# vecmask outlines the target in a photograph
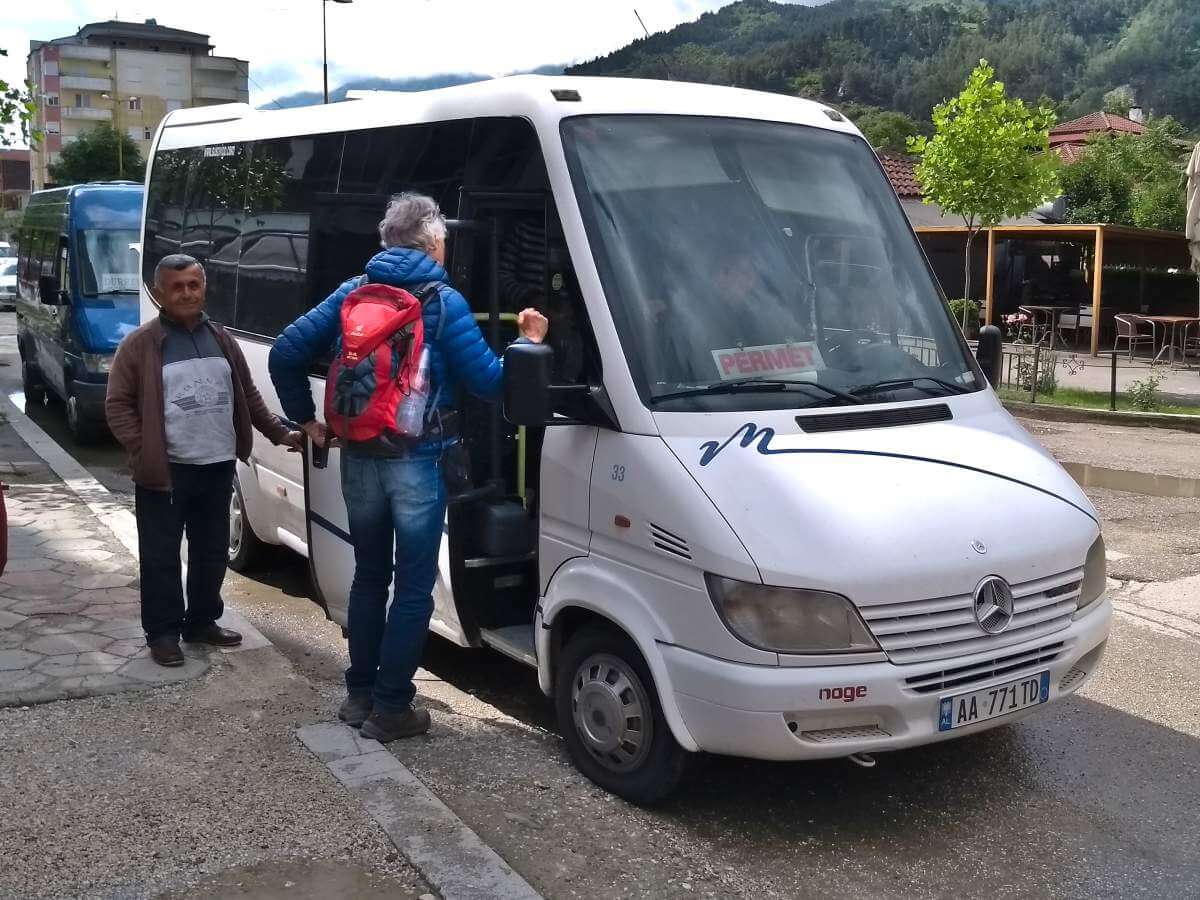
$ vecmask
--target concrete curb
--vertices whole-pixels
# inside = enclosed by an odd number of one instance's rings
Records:
[[[1025,418],[1047,421],[1117,425],[1136,427],[1156,427],[1200,434],[1200,416],[1194,416],[1174,414],[1100,410],[1072,407],[1055,406],[1048,404],[1032,404],[1021,401],[1003,400],[1003,405],[1010,413]]]
[[[354,729],[343,725],[321,724],[298,728],[297,736],[329,769],[341,784],[361,796],[371,816],[424,877],[446,900],[543,900],[539,894],[393,755],[378,742],[361,737]]]
[[[35,423],[11,397],[0,394],[0,408],[17,434],[113,534],[135,560],[139,559],[136,519],[130,511],[114,500],[111,492],[92,476],[87,470]],[[236,609],[228,605],[220,623],[243,634],[243,642],[237,647],[220,649],[225,653],[241,652],[271,646],[270,641],[260,632]]]

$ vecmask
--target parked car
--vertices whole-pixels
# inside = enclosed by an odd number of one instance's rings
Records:
[[[143,186],[130,182],[107,182],[34,192],[18,232],[17,300],[18,342],[26,400],[40,404],[49,392],[64,401],[72,437],[82,443],[105,432],[104,404],[108,374],[117,345],[138,323],[138,260],[132,248],[139,236]]]
[[[13,310],[15,307],[17,272],[17,259],[13,257],[0,257],[0,311]]]

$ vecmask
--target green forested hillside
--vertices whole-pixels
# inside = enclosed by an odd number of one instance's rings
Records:
[[[1200,0],[834,0],[818,8],[754,0],[742,0],[692,22],[636,42],[608,56],[568,69],[569,74],[615,74],[720,83],[814,97],[830,102],[895,110],[924,121],[934,104],[958,92],[972,66],[983,56],[992,63],[1011,94],[1030,100],[1052,99],[1063,118],[1102,108],[1109,92],[1127,93],[1153,115],[1173,115],[1192,129],[1200,126]]]

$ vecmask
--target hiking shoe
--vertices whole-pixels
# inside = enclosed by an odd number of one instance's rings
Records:
[[[424,708],[411,706],[403,710],[395,712],[373,711],[363,723],[361,729],[361,736],[384,743],[425,733],[429,730],[431,723],[430,713]]]
[[[221,647],[230,647],[240,645],[243,639],[241,633],[220,627],[216,623],[212,623],[194,632],[184,633],[183,640],[189,643],[198,643]]]
[[[356,728],[361,727],[372,711],[371,695],[367,692],[351,692],[341,705],[337,714],[339,719],[346,724]]]
[[[148,642],[151,657],[158,664],[165,667],[179,667],[185,665],[185,658],[181,650],[178,639],[169,635],[156,638]]]

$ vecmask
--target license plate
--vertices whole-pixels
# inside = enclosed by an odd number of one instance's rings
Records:
[[[1042,672],[978,691],[942,698],[939,707],[939,731],[947,731],[995,718],[1047,702],[1049,695],[1049,671]]]

